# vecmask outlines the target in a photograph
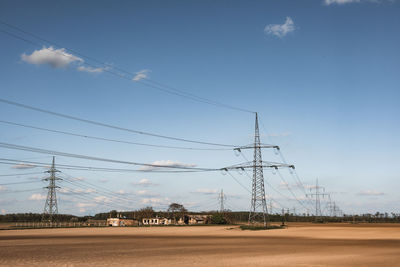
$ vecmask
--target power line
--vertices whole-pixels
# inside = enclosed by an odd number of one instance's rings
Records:
[[[41,188],[30,189],[24,190],[20,190],[6,191],[2,191],[1,194],[10,193],[16,193],[25,192],[29,192],[43,190],[42,186]]]
[[[135,81],[157,90],[189,99],[199,102],[219,107],[243,112],[248,113],[256,113],[253,111],[249,110],[222,103],[217,101],[212,100],[192,94],[161,83],[156,81],[151,80],[146,77],[142,79]],[[55,46],[61,47],[66,50],[78,55],[82,57],[93,61],[105,67],[101,69],[106,72],[116,76],[120,78],[127,79],[131,81],[136,74],[123,69],[122,68],[113,66],[95,58],[88,56],[74,50],[70,49],[51,41],[9,23],[0,20],[0,23],[32,37],[39,40]],[[37,46],[41,45],[25,38],[1,29],[2,32],[7,34],[13,37]],[[126,74],[130,76],[128,77],[123,74],[110,71],[109,69],[114,69]],[[64,56],[70,56],[63,53],[61,54]],[[86,62],[83,63],[96,67]]]
[[[159,145],[142,143],[113,139],[93,136],[74,133],[70,132],[51,129],[40,127],[29,125],[18,123],[8,121],[0,120],[0,123],[16,126],[28,128],[38,130],[61,134],[72,136],[85,138],[104,141],[119,143],[134,145],[147,146],[147,147],[166,148],[176,149],[191,150],[202,150],[222,151],[232,150],[229,148],[203,148],[183,147],[173,146]]]
[[[309,209],[297,198],[297,197],[292,190],[289,185],[286,181],[282,175],[279,170],[276,170],[276,171],[285,185],[286,185],[287,188],[294,198],[301,206],[307,210]]]
[[[30,173],[24,173],[16,174],[18,173],[12,174],[4,174],[0,175],[0,177],[16,176],[25,175],[31,175],[40,174],[44,174],[41,172],[34,172]]]
[[[171,170],[150,170],[130,169],[108,168],[101,167],[87,166],[77,165],[61,164],[57,164],[57,168],[59,169],[80,170],[86,171],[105,172],[124,172],[128,173],[132,172],[161,173],[187,173],[200,172],[204,172],[204,170],[181,170],[177,171]],[[0,158],[0,164],[13,165],[17,163],[35,164],[37,168],[38,167],[46,167],[50,166],[46,163],[31,161],[11,159],[4,158]],[[1,160],[5,161],[7,162],[2,162]]]
[[[4,183],[0,184],[0,186],[8,185],[23,184],[36,183],[41,182],[43,181],[21,181],[23,182],[18,182]]]
[[[73,120],[82,122],[94,125],[99,126],[105,127],[117,130],[124,131],[132,133],[144,135],[161,138],[177,141],[187,142],[192,143],[215,146],[228,147],[234,148],[238,146],[223,144],[215,143],[200,141],[192,140],[181,138],[168,136],[147,132],[136,130],[125,128],[104,123],[86,119],[84,119],[69,115],[56,112],[19,103],[6,99],[0,98],[0,102],[35,111],[44,113],[55,116]]]
[[[38,153],[68,157],[84,159],[91,160],[108,162],[112,163],[116,163],[133,165],[145,167],[156,168],[160,168],[183,169],[192,170],[211,171],[216,171],[221,169],[200,168],[194,167],[181,166],[173,165],[165,165],[151,164],[141,163],[126,161],[110,159],[95,157],[76,154],[55,151],[32,147],[22,146],[0,142],[0,147],[9,149],[20,150]]]
[[[228,175],[229,175],[243,188],[248,192],[251,193],[251,191],[245,186],[235,177],[232,175],[230,171],[226,171]]]

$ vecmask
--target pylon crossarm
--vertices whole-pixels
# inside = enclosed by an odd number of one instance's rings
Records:
[[[273,169],[288,168],[295,169],[295,166],[290,164],[279,163],[271,162],[262,162],[262,164],[255,165],[251,162],[247,162],[247,163],[236,165],[234,165],[227,167],[222,168],[221,170],[238,170],[253,169],[254,167],[259,168],[275,168]]]
[[[280,150],[280,147],[276,145],[268,144],[260,144],[255,146],[254,144],[250,144],[250,145],[243,146],[234,148],[234,150],[236,150],[240,152],[242,150],[248,149],[261,148],[259,149],[264,148],[271,148],[275,149]]]

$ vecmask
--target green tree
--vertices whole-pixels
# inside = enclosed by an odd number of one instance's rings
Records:
[[[214,224],[227,224],[227,220],[225,219],[224,215],[220,213],[215,213],[217,214],[212,215],[211,219],[211,223]]]

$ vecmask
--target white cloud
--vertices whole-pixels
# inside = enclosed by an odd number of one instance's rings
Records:
[[[17,169],[31,169],[37,167],[36,165],[28,164],[18,164],[14,165],[10,168]]]
[[[195,193],[206,194],[216,194],[218,191],[215,189],[204,188],[200,188],[196,190]]]
[[[30,196],[29,199],[30,200],[42,200],[46,199],[46,196],[41,194],[34,194]]]
[[[139,180],[139,182],[132,183],[133,185],[146,187],[151,186],[153,186],[158,185],[152,182],[148,179],[146,178],[142,178],[144,179]]]
[[[111,202],[111,198],[110,198],[103,196],[98,196],[94,198],[94,201],[98,203],[100,202],[101,203],[109,203]]]
[[[286,137],[292,135],[292,133],[290,132],[285,132],[281,133],[271,133],[267,135],[270,137]]]
[[[281,189],[289,189],[290,187],[288,182],[282,182],[284,181],[280,182],[279,187]]]
[[[82,181],[86,179],[83,177],[74,177],[70,180],[77,181]]]
[[[129,192],[121,189],[121,190],[116,191],[115,193],[117,194],[124,195],[129,194]]]
[[[95,206],[95,204],[93,203],[78,203],[77,202],[76,207],[80,208],[91,207]]]
[[[139,81],[143,79],[145,79],[149,76],[147,75],[152,71],[145,69],[143,70],[142,70],[138,72],[136,72],[136,75],[131,79],[134,81]]]
[[[39,65],[43,64],[47,64],[54,68],[61,68],[66,67],[72,63],[76,62],[77,63],[84,63],[83,59],[66,52],[64,48],[59,49],[55,49],[51,46],[49,47],[44,47],[40,50],[35,50],[32,54],[28,55],[24,53],[20,56],[22,60],[31,64]]]
[[[358,3],[361,1],[359,0],[324,0],[324,3],[325,5],[338,4],[338,5],[350,3]]]
[[[76,194],[89,193],[93,193],[98,192],[94,189],[89,188],[87,189],[73,189],[61,188],[59,191],[60,193],[65,194]]]
[[[145,166],[140,168],[140,170],[150,170],[159,169],[163,167],[195,167],[198,165],[194,164],[189,164],[176,161],[166,160],[162,160],[158,161],[155,161],[150,164],[155,166]]]
[[[367,191],[362,191],[359,193],[358,194],[358,195],[369,196],[380,196],[385,195],[385,193],[373,190],[365,190]]]
[[[100,178],[102,179],[99,179],[99,182],[103,183],[107,183],[109,180],[104,178]]]
[[[372,3],[380,3],[384,0],[323,0],[323,3],[326,5],[334,5],[332,4],[341,5],[355,3],[369,2]],[[388,0],[392,2],[394,0]]]
[[[105,70],[107,69],[105,68],[98,67],[96,68],[88,66],[80,66],[78,67],[77,68],[78,72],[79,71],[91,73],[101,73]]]
[[[266,26],[265,25],[264,32],[266,34],[273,35],[277,36],[281,38],[285,36],[289,33],[294,31],[295,29],[293,20],[289,17],[286,17],[286,20],[284,24],[270,24]]]
[[[150,197],[150,196],[154,197],[155,196],[159,196],[159,194],[158,193],[152,192],[148,190],[140,190],[136,192],[137,194],[142,196],[146,196]]]
[[[169,199],[167,198],[142,198],[141,203],[144,204],[153,204],[158,205],[163,204],[167,204],[169,203]]]

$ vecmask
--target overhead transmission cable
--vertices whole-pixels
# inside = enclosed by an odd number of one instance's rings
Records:
[[[17,174],[19,173],[9,174],[1,174],[0,177],[16,176],[26,175],[30,175],[43,174],[42,172],[34,172],[30,173],[23,173]]]
[[[131,169],[109,168],[101,167],[87,166],[77,165],[61,164],[57,164],[57,168],[60,169],[77,170],[84,171],[107,172],[128,173],[135,172],[168,173],[186,173],[201,172],[205,172],[200,170],[151,170]],[[36,167],[49,167],[48,163],[21,160],[4,158],[0,158],[0,164],[13,165],[17,163],[35,164]]]
[[[179,169],[189,170],[212,171],[218,171],[221,169],[204,168],[190,167],[186,166],[168,165],[150,164],[133,162],[129,161],[116,160],[90,156],[75,154],[50,150],[43,149],[39,148],[24,146],[0,142],[0,147],[9,149],[26,151],[45,154],[62,156],[67,157],[83,159],[90,160],[107,162],[132,165],[145,167],[156,168]]]
[[[18,123],[2,120],[0,120],[0,123],[16,126],[28,128],[43,131],[78,137],[97,140],[126,144],[143,146],[161,148],[179,149],[188,150],[207,150],[220,151],[233,150],[230,148],[203,148],[185,147],[173,146],[159,145],[142,143],[113,139],[100,137],[80,134],[70,132],[51,129],[40,127]]]
[[[17,31],[41,41],[57,47],[62,48],[75,54],[95,62],[103,66],[102,70],[115,76],[132,81],[136,74],[121,68],[104,62],[93,57],[88,56],[84,54],[61,45],[32,33],[28,31],[16,26],[6,22],[0,20],[0,23],[4,25]],[[135,81],[157,90],[189,99],[199,102],[219,107],[243,112],[248,113],[256,113],[253,111],[242,108],[226,104],[195,95],[175,88],[147,78],[145,77],[141,79]],[[13,37],[37,46],[42,45],[28,39],[1,29],[2,32],[7,34]],[[92,67],[99,67],[84,62],[84,64],[90,65]],[[109,71],[112,69],[119,71],[120,73]],[[61,55],[66,56],[70,56],[62,52]]]
[[[207,145],[225,147],[229,147],[233,148],[238,146],[233,145],[223,144],[208,142],[192,140],[187,139],[183,138],[174,137],[163,135],[147,132],[132,129],[116,126],[109,124],[91,120],[81,118],[44,109],[24,104],[1,98],[0,97],[0,102],[19,107],[44,113],[55,116],[73,120],[82,122],[94,125],[99,126],[105,127],[117,130],[124,131],[137,134],[145,135],[154,137],[167,139],[177,141],[192,143]]]

